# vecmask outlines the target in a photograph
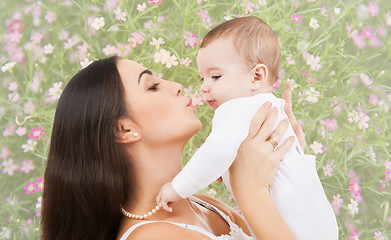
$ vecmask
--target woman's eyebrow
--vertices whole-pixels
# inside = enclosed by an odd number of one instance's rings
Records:
[[[145,69],[144,71],[140,73],[138,80],[138,84],[140,84],[140,81],[143,74],[147,74],[152,75],[154,74],[148,69]]]

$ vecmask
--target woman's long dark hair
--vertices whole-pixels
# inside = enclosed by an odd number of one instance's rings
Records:
[[[62,239],[66,240],[81,239],[116,239],[121,217],[120,204],[124,204],[132,190],[132,169],[121,144],[117,143],[116,129],[118,128],[118,120],[122,117],[127,116],[123,85],[116,65],[118,57],[111,57],[93,63],[79,72],[69,81],[60,98],[56,110],[47,165],[45,172],[45,182],[43,196],[42,221],[42,239],[47,240]]]

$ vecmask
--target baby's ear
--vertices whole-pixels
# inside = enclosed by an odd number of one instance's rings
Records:
[[[252,85],[251,90],[257,90],[262,87],[267,85],[269,83],[267,82],[268,76],[268,70],[266,65],[264,64],[256,64],[251,70],[253,78],[252,81]]]
[[[122,118],[118,121],[118,125],[116,131],[116,136],[117,142],[124,143],[130,143],[138,141],[141,137],[136,124],[131,120],[128,118]]]

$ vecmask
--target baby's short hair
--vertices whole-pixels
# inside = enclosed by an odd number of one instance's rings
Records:
[[[223,23],[214,28],[206,34],[201,43],[200,48],[205,47],[212,42],[220,38],[225,38],[232,39],[235,48],[245,59],[247,65],[251,68],[257,64],[262,63],[267,66],[269,73],[269,81],[273,84],[277,79],[280,62],[280,52],[279,43],[276,35],[270,27],[260,19],[256,17],[242,17],[230,20]]]

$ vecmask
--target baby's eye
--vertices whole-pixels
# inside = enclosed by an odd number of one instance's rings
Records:
[[[147,89],[153,91],[157,91],[158,89],[158,87],[159,83],[155,83],[154,85],[153,83],[153,86]]]
[[[218,80],[221,76],[222,75],[214,75],[216,76],[212,76],[212,77],[214,80]]]

